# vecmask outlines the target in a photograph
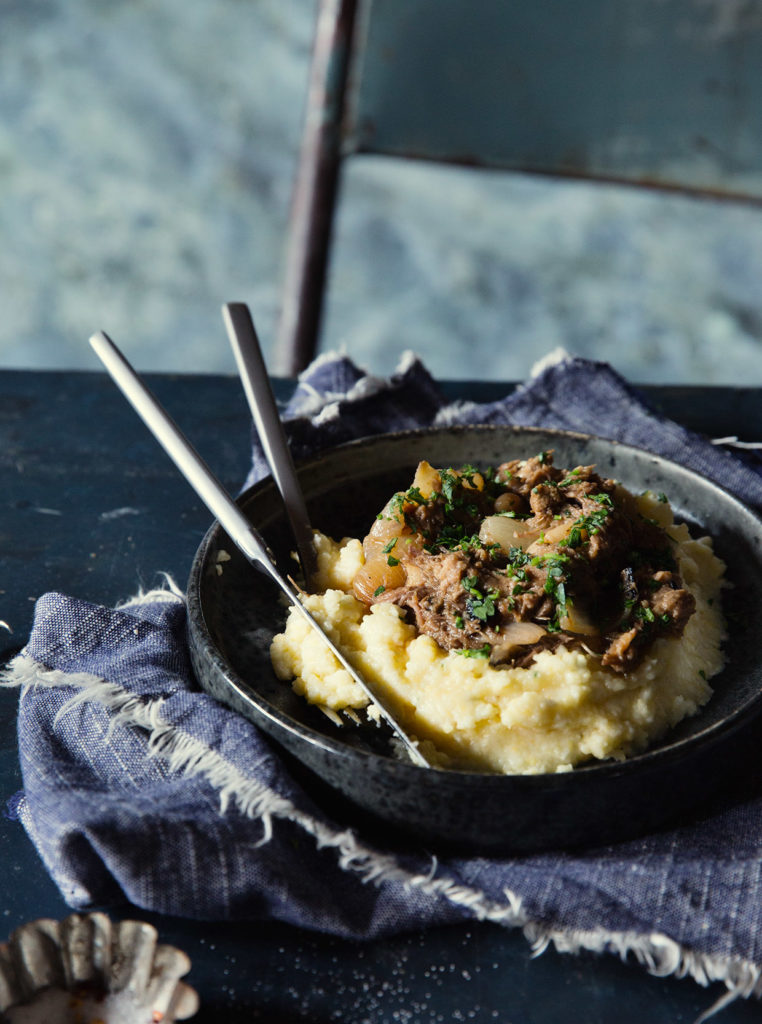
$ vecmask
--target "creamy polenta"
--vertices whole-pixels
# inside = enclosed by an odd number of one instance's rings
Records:
[[[602,666],[600,654],[586,647],[584,640],[537,651],[529,664],[494,664],[479,651],[446,649],[407,620],[405,609],[392,602],[367,603],[358,599],[353,586],[366,561],[362,542],[356,539],[333,540],[317,532],[315,539],[319,567],[315,593],[304,596],[305,604],[360,672],[384,693],[404,729],[419,740],[433,762],[441,767],[504,773],[528,774],[565,771],[592,759],[622,759],[642,750],[708,701],[712,692],[708,680],[722,668],[724,627],[718,603],[725,571],[708,538],[692,539],[686,526],[676,524],[665,498],[648,493],[637,498],[638,514],[660,525],[668,535],[682,585],[696,602],[680,636],[660,633],[634,667],[622,672]],[[276,674],[305,699],[331,712],[365,708],[368,700],[305,620],[292,610],[284,631],[273,638],[270,657]]]

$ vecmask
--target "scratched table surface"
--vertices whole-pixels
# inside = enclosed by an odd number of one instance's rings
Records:
[[[489,924],[473,924],[429,930],[365,944],[342,941],[275,923],[203,924],[149,915],[126,905],[111,916],[149,919],[159,928],[160,940],[184,948],[193,962],[188,979],[202,997],[197,1022],[322,1022],[423,1024],[470,1021],[514,1024],[557,1024],[561,1005],[564,1020],[591,1024],[693,1021],[723,993],[723,987],[702,988],[691,981],[650,977],[640,966],[606,955],[560,955],[551,950],[534,960],[521,934]],[[184,583],[195,551],[211,518],[105,375],[98,373],[0,371],[0,453],[4,476],[0,522],[0,615],[13,631],[1,630],[4,660],[21,648],[30,630],[35,598],[54,588],[97,603],[114,603],[158,582],[163,571]],[[249,421],[239,382],[231,377],[154,376],[148,382],[228,488],[236,491],[247,469]],[[39,917],[64,918],[69,912],[20,824],[0,814],[0,939],[24,922]],[[649,389],[666,414],[713,437],[735,435],[746,441],[762,438],[762,405],[758,389],[672,388]],[[21,785],[15,737],[16,692],[0,691],[0,810]],[[486,400],[503,394],[510,385],[447,382],[447,394]],[[718,1022],[759,1021],[760,1005],[739,1001],[718,1014]],[[275,382],[280,399],[289,394],[289,382]]]

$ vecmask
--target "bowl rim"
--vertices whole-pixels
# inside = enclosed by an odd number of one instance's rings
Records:
[[[670,742],[669,733],[655,746],[621,760],[610,759],[584,762],[565,772],[545,772],[532,774],[485,772],[460,768],[431,768],[376,751],[349,746],[338,737],[334,738],[292,718],[272,705],[241,678],[216,645],[203,607],[201,589],[207,555],[222,528],[216,519],[204,536],[194,556],[187,586],[187,629],[195,632],[194,641],[204,647],[206,653],[243,701],[256,704],[258,713],[279,727],[333,756],[357,758],[371,762],[382,760],[394,764],[396,770],[416,774],[435,770],[443,781],[451,777],[455,786],[467,779],[478,779],[489,785],[499,785],[507,780],[529,787],[540,786],[550,778],[579,778],[628,776],[651,766],[656,769],[684,758],[687,753],[712,741],[717,742],[742,729],[762,710],[762,686],[729,714],[689,735]],[[758,527],[762,539],[762,516],[721,485],[678,462],[642,447],[584,432],[515,424],[480,424],[441,425],[368,435],[325,448],[295,464],[299,474],[316,468],[328,458],[340,458],[343,453],[381,442],[403,445],[435,434],[508,433],[556,437],[572,442],[604,444],[617,451],[630,452],[676,471],[729,504]],[[243,508],[260,494],[276,490],[272,476],[267,475],[241,492],[235,502]]]

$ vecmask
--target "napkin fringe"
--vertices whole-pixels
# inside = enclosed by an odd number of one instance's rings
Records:
[[[147,754],[164,759],[170,771],[187,776],[201,775],[218,791],[223,815],[232,801],[245,816],[262,821],[264,833],[260,843],[266,843],[272,832],[274,818],[288,820],[312,836],[318,848],[332,848],[337,852],[340,868],[356,875],[364,882],[401,884],[434,897],[442,897],[472,913],[477,919],[519,926],[527,924],[519,898],[507,892],[505,904],[490,899],[483,891],[460,884],[448,877],[437,877],[437,861],[433,858],[429,871],[416,873],[405,868],[393,856],[380,854],[363,845],[352,829],[336,830],[295,806],[288,798],[282,797],[262,782],[248,777],[218,753],[166,720],[162,714],[163,699],[144,700],[99,676],[82,672],[70,673],[48,668],[22,652],[10,663],[2,679],[5,686],[77,687],[79,691],[67,700],[56,713],[56,722],[78,705],[94,700],[111,713],[110,730],[118,726],[135,727],[147,733]]]
[[[294,805],[288,798],[280,796],[264,783],[248,777],[226,758],[166,720],[162,713],[164,699],[143,700],[104,678],[84,672],[69,673],[48,668],[23,652],[10,662],[0,681],[7,686],[75,687],[79,690],[60,707],[55,722],[79,705],[93,700],[111,713],[110,731],[119,726],[139,728],[147,734],[147,754],[164,760],[170,772],[190,776],[202,775],[219,794],[221,815],[233,804],[247,817],[261,821],[263,833],[258,845],[266,844],[272,836],[275,819],[288,820],[313,838],[317,847],[335,850],[340,868],[368,884],[397,884],[449,902],[471,913],[477,919],[522,929],[534,956],[540,956],[551,944],[559,953],[609,952],[625,960],[632,955],[654,976],[688,977],[705,987],[714,982],[723,982],[728,990],[694,1023],[702,1024],[736,999],[762,995],[762,971],[752,963],[738,958],[706,955],[685,949],[664,934],[641,935],[635,932],[612,932],[602,928],[586,931],[555,929],[529,919],[520,896],[508,889],[503,890],[504,904],[490,898],[481,890],[463,885],[446,876],[438,876],[438,860],[433,856],[428,872],[410,872],[393,856],[378,853],[364,846],[352,829],[334,829]]]

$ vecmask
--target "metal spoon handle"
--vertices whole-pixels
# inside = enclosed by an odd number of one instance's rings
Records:
[[[429,763],[395,718],[385,701],[357,671],[300,600],[297,591],[277,569],[266,545],[258,532],[248,521],[165,410],[147,388],[118,348],[104,332],[98,332],[89,339],[92,347],[119,388],[157,440],[236,545],[249,560],[267,572],[298,611],[321,635],[342,666],[377,707],[388,724],[403,743],[414,763],[426,767]]]
[[[150,393],[116,345],[104,332],[98,332],[90,338],[91,345],[115,382],[143,421],[202,500],[246,556],[269,572],[274,567],[272,557],[260,535],[249,523],[197,452],[185,437],[167,412]]]
[[[299,484],[283,426],[273,394],[256,331],[248,306],[243,303],[229,303],[222,306],[222,315],[254,422],[274,479],[283,499],[286,511],[294,536],[307,590],[312,590],[312,578],[316,569],[316,560],[311,528],[303,494]]]
[[[366,697],[378,708],[381,715],[405,747],[411,760],[416,764],[423,767],[431,767],[430,763],[398,722],[385,702],[385,698],[379,696],[375,689],[359,674],[339,648],[328,635],[322,626],[302,603],[286,581],[281,578],[278,582],[295,607],[311,626],[318,631],[338,661],[362,690]]]

